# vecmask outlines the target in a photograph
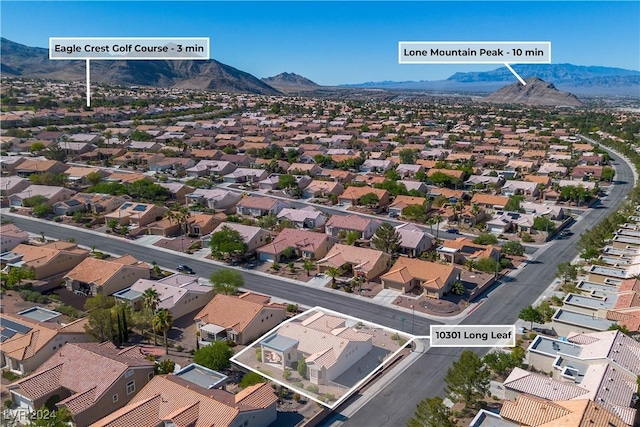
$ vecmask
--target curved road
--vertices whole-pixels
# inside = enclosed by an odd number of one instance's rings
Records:
[[[613,153],[612,158],[617,170],[616,185],[611,189],[608,197],[601,205],[585,214],[581,220],[572,226],[572,230],[575,234],[570,238],[556,241],[551,245],[534,256],[534,262],[528,265],[510,282],[504,283],[490,292],[490,297],[464,320],[461,324],[514,324],[522,308],[533,303],[555,278],[558,263],[574,259],[579,254],[576,245],[580,234],[587,232],[591,226],[598,223],[625,200],[627,193],[634,187],[634,174],[629,164]],[[379,393],[372,398],[353,415],[344,422],[344,426],[357,427],[394,426],[404,426],[415,411],[416,405],[424,398],[444,395],[444,377],[453,360],[459,357],[464,348],[436,348],[430,350],[420,358]],[[338,414],[325,425],[345,417]],[[478,354],[483,354],[489,349],[476,349]]]

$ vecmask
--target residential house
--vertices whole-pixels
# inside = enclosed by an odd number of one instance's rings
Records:
[[[191,213],[187,221],[187,232],[190,236],[199,237],[207,235],[211,233],[226,219],[226,215],[222,214],[215,214],[215,215],[195,213]]]
[[[308,198],[325,198],[331,195],[340,196],[344,192],[344,188],[342,184],[336,181],[330,181],[312,180],[306,187],[303,191],[303,197]]]
[[[411,257],[418,257],[427,250],[433,246],[434,236],[424,231],[414,224],[405,223],[394,227],[401,237],[398,251],[399,253]]]
[[[312,163],[292,163],[287,170],[287,173],[296,175],[300,175],[305,174],[314,177],[322,174],[322,168],[316,164]]]
[[[277,262],[287,261],[286,256],[286,251],[291,250],[293,257],[313,260],[320,259],[325,256],[335,241],[335,239],[323,233],[297,229],[285,228],[272,241],[257,249],[257,254],[259,259],[264,261]]]
[[[43,197],[47,205],[52,206],[57,202],[69,200],[76,192],[66,188],[57,186],[35,185],[31,185],[20,192],[8,196],[11,206],[24,206],[24,201],[33,197]]]
[[[9,176],[5,177],[2,177],[2,182],[0,185],[0,195],[4,198],[16,193],[23,191],[31,185],[31,182],[27,179],[17,176]]]
[[[454,283],[459,280],[461,271],[452,265],[448,265],[411,258],[400,257],[387,273],[381,276],[382,285],[386,289],[395,289],[407,293],[417,287],[422,290],[425,296],[437,299],[441,298],[450,291]]]
[[[520,207],[528,214],[533,214],[536,216],[544,216],[552,220],[562,220],[566,217],[566,213],[563,207],[559,206],[545,204],[532,202],[527,202],[525,201],[520,203]]]
[[[385,172],[393,168],[394,164],[391,160],[383,159],[366,159],[360,167],[360,171],[365,173],[370,172],[377,173],[375,172],[381,173]]]
[[[142,310],[144,302],[143,299],[144,292],[148,289],[152,289],[156,291],[158,295],[158,301],[157,308],[163,308],[168,310],[171,314],[174,320],[182,317],[189,313],[202,308],[213,298],[214,294],[212,285],[200,283],[200,278],[190,275],[177,273],[156,281],[145,278],[138,279],[131,286],[114,293],[113,295],[115,299],[129,304],[135,310]]]
[[[461,237],[454,240],[443,240],[442,245],[436,249],[441,259],[442,259],[453,264],[464,264],[468,260],[472,260],[476,261],[483,258],[491,258],[495,260],[499,260],[501,252],[500,248],[492,245],[485,245],[473,243],[473,240],[466,237]]]
[[[35,173],[43,173],[48,172],[52,174],[57,174],[64,173],[68,168],[68,166],[61,162],[54,160],[30,159],[26,159],[17,165],[14,170],[15,174],[23,177],[27,177]]]
[[[270,297],[248,292],[238,296],[216,294],[213,298],[194,318],[200,335],[200,345],[208,345],[215,340],[231,340],[240,345],[245,345],[278,325],[286,319],[286,310],[284,305],[270,302]]]
[[[577,165],[571,172],[571,179],[581,181],[579,180],[586,181],[594,180],[596,181],[600,180],[604,167],[595,165]]]
[[[267,170],[261,169],[239,168],[234,171],[230,173],[223,176],[223,181],[231,183],[256,183],[267,178],[268,174]]]
[[[53,204],[53,210],[56,215],[72,215],[76,212],[90,212],[98,214],[112,212],[125,203],[130,196],[114,196],[106,194],[90,193],[77,193],[68,200]]]
[[[275,422],[277,417],[276,404],[278,399],[270,385],[261,383],[247,387],[235,395],[223,390],[206,388],[194,381],[190,381],[178,375],[155,376],[132,400],[130,404],[110,414],[91,425],[93,427],[150,426],[195,426],[240,427],[247,426],[266,427]]]
[[[89,319],[84,318],[65,324],[53,321],[38,321],[23,316],[0,313],[0,318],[2,326],[2,331],[0,351],[0,367],[21,375],[26,375],[39,367],[67,342],[87,342],[91,340],[90,336],[86,334],[84,327]]]
[[[262,362],[281,370],[297,365],[300,360],[304,359],[307,367],[307,374],[311,383],[321,385],[329,384],[354,365],[363,357],[372,350],[372,335],[361,330],[346,326],[346,319],[331,315],[319,311],[312,316],[301,321],[289,322],[281,326],[277,332],[262,340],[260,344]]]
[[[424,207],[425,213],[429,210],[430,205],[430,201],[423,197],[419,197],[403,195],[397,195],[394,199],[389,206],[388,209],[389,216],[394,217],[400,217],[402,214],[402,212],[406,207],[415,205]]]
[[[186,204],[190,206],[195,204],[203,206],[207,208],[215,210],[219,212],[225,212],[229,213],[233,211],[237,202],[238,202],[242,199],[242,195],[236,192],[215,188],[213,189],[197,189],[193,192],[186,195]]]
[[[350,186],[338,197],[339,202],[348,205],[356,206],[362,204],[359,199],[368,194],[375,194],[378,199],[376,206],[378,208],[388,206],[390,202],[390,195],[387,190],[368,187],[362,187]]]
[[[238,223],[227,222],[223,222],[214,230],[212,234],[221,231],[223,227],[226,227],[235,230],[239,232],[243,240],[247,245],[247,254],[253,253],[257,248],[262,246],[270,240],[270,233],[266,230],[262,228],[253,226],[249,226]],[[208,235],[201,238],[203,247],[209,246],[211,235]]]
[[[283,208],[287,207],[287,203],[279,199],[274,199],[267,197],[249,196],[241,199],[236,205],[236,211],[238,214],[256,217],[260,217],[270,215],[277,215]]]
[[[334,244],[327,255],[316,262],[319,272],[323,272],[332,267],[339,268],[348,265],[354,276],[362,276],[369,280],[376,278],[386,270],[391,257],[390,255],[378,250],[340,244]]]
[[[503,211],[497,211],[492,218],[492,219],[486,222],[487,232],[498,235],[504,233],[512,231],[515,232],[531,232],[536,216],[535,214]]]
[[[507,180],[501,189],[501,195],[508,197],[515,195],[521,195],[527,198],[536,198],[540,193],[539,189],[537,184],[533,182],[523,181]]]
[[[78,248],[77,244],[71,242],[55,241],[43,245],[35,246],[25,244],[21,244],[15,247],[12,252],[16,254],[19,260],[9,266],[24,266],[33,270],[35,275],[35,280],[43,280],[51,282],[55,282],[55,286],[59,285],[59,280],[69,271],[82,262],[89,254],[88,250]]]
[[[202,160],[195,165],[186,169],[187,175],[191,177],[195,177],[214,176],[214,177],[227,175],[233,172],[237,169],[237,166],[230,162],[218,160]]]
[[[28,243],[29,239],[29,234],[26,232],[19,229],[16,225],[11,223],[9,223],[0,225],[0,253],[11,251],[15,248],[22,243]]]
[[[399,164],[395,169],[398,174],[403,178],[410,178],[415,177],[415,174],[419,172],[424,172],[424,166],[417,164]]]
[[[85,259],[68,273],[64,277],[66,288],[70,291],[77,291],[85,295],[93,295],[102,294],[106,296],[121,290],[131,285],[139,279],[143,278],[147,280],[150,276],[149,265],[141,261],[130,255],[125,255],[120,257],[112,259],[101,259],[90,257]]]
[[[355,215],[348,215],[344,216],[340,215],[334,215],[325,223],[325,230],[326,234],[335,237],[339,237],[341,233],[345,234],[352,231],[358,232],[361,239],[370,239],[381,224],[379,221]]]
[[[286,220],[290,221],[296,228],[305,229],[321,229],[325,224],[327,220],[327,215],[321,211],[318,210],[312,206],[306,206],[303,208],[298,209],[292,208],[283,208],[277,216],[279,222]]]
[[[70,413],[76,427],[85,427],[127,404],[133,397],[137,391],[150,381],[154,374],[154,362],[147,360],[141,348],[137,347],[117,348],[111,342],[101,343],[69,343],[62,347],[32,374],[15,382],[8,387],[14,403],[28,411],[34,411],[42,407],[51,399],[58,400],[55,404],[57,408],[66,408]]]
[[[105,215],[105,222],[108,226],[110,220],[117,220],[119,225],[132,225],[140,228],[145,226],[162,218],[168,210],[168,208],[152,204],[132,202],[126,202],[116,210]]]
[[[182,203],[183,200],[185,200],[186,196],[196,190],[195,188],[184,184],[179,182],[160,182],[157,184],[168,190],[172,200],[176,200],[178,203]]]
[[[509,199],[510,198],[503,196],[499,196],[487,194],[479,193],[475,193],[470,201],[471,205],[477,205],[481,207],[490,212],[497,210],[503,210]]]
[[[429,188],[426,183],[420,181],[406,180],[398,180],[397,182],[404,185],[407,190],[407,191],[411,192],[412,190],[425,194],[428,192]]]

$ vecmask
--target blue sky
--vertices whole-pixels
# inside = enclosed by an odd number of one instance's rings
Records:
[[[159,1],[131,2],[90,1],[82,2],[27,2],[2,0],[1,5],[1,36],[29,46],[48,47],[48,37],[170,37],[175,36],[210,37],[212,58],[260,77],[271,76],[285,71],[294,72],[325,85],[387,80],[434,80],[446,78],[457,71],[478,71],[496,68],[496,65],[398,65],[397,41],[551,41],[553,63],[611,66],[638,70],[640,66],[640,1],[606,2],[579,1],[561,2],[525,2],[509,1],[487,2],[420,2],[270,2],[181,2]]]

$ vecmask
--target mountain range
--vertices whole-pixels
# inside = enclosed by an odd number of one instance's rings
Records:
[[[478,101],[505,104],[519,104],[543,106],[581,106],[582,102],[574,95],[566,92],[560,91],[551,83],[546,82],[538,77],[530,77],[525,79],[526,85],[517,82],[504,87],[496,91],[485,97],[478,99]]]
[[[342,88],[372,88],[392,90],[422,90],[444,92],[490,93],[516,81],[515,76],[504,66],[491,71],[456,73],[446,80],[430,81],[390,81],[350,84],[334,87],[321,86],[306,78],[293,73],[282,73],[276,76],[260,79],[248,73],[212,59],[198,61],[182,60],[158,61],[91,61],[91,78],[92,82],[148,86],[167,87],[274,95],[286,93],[311,92],[326,89],[336,90]],[[567,64],[547,64],[525,65],[514,64],[513,68],[524,78],[536,76],[554,85],[558,89],[580,95],[628,95],[640,97],[640,72],[616,68]],[[16,76],[62,80],[84,81],[85,77],[85,60],[75,61],[49,60],[48,49],[26,46],[1,37],[0,42],[0,73],[5,76]]]
[[[91,81],[101,83],[112,83],[190,89],[205,89],[228,92],[244,92],[271,95],[280,94],[278,90],[250,74],[212,59],[195,61],[186,60],[156,61],[141,61],[137,60],[121,61],[91,61]],[[25,46],[3,38],[0,41],[0,72],[4,75],[63,80],[84,80],[86,75],[85,61],[50,60],[48,49]]]

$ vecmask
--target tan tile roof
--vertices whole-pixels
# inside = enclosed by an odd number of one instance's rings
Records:
[[[2,342],[2,351],[8,356],[17,360],[24,360],[28,359],[36,354],[58,334],[58,329],[52,325],[42,323],[38,323],[25,318],[3,313],[0,316],[0,329],[2,324],[1,320],[5,319],[13,321],[31,328],[31,330],[25,334],[17,333],[11,337]],[[74,330],[70,329],[65,332],[74,332]],[[85,319],[82,324],[86,323]],[[83,329],[80,333],[84,333]]]
[[[340,244],[335,244],[326,256],[321,260],[317,261],[317,265],[340,267],[345,263],[353,264],[353,268],[364,272],[368,272],[377,264],[381,262],[385,263],[390,259],[390,255],[380,251],[367,248],[363,248]]]
[[[560,401],[555,402],[555,403],[570,410],[571,413],[554,421],[539,425],[538,427],[624,427],[629,426],[622,419],[606,409],[601,405],[590,400],[584,399],[578,399],[580,400]]]
[[[380,278],[383,280],[389,280],[400,283],[408,283],[414,278],[423,282],[421,286],[440,289],[445,286],[449,278],[453,275],[459,274],[460,270],[450,264],[443,264],[412,258],[400,257],[389,271]]]
[[[273,240],[273,241],[259,248],[257,251],[272,254],[279,254],[287,248],[290,247],[303,251],[307,251],[315,253],[322,244],[329,238],[326,234],[304,230],[285,228]]]
[[[418,205],[422,206],[427,200],[423,197],[419,197],[403,195],[397,195],[389,207],[399,207],[403,208],[407,206]]]
[[[475,193],[471,200],[471,204],[485,204],[497,206],[505,206],[509,199],[508,197],[502,196],[492,195],[480,193]]]
[[[222,427],[232,425],[240,413],[246,411],[254,411],[268,406],[276,400],[271,387],[262,383],[247,388],[236,396],[225,391],[214,389],[205,389],[173,375],[156,376],[132,399],[131,403],[93,424],[92,427],[118,427],[147,426],[154,427],[164,420],[170,420],[180,427]],[[270,398],[267,393],[272,393]]]
[[[567,382],[563,382],[555,380],[547,376],[526,371],[520,368],[515,368],[504,383],[505,388],[551,400],[569,400],[581,397],[585,397],[589,394],[589,390]]]
[[[85,410],[91,406],[131,367],[147,367],[151,371],[154,363],[127,351],[123,352],[112,345],[103,345],[96,343],[82,343],[80,344],[67,344],[45,362],[33,374],[15,382],[12,386],[19,386],[25,395],[33,399],[55,391],[61,387],[70,391],[72,395],[63,401],[72,413],[76,414]]]
[[[538,426],[555,420],[571,413],[570,410],[562,406],[546,400],[524,394],[518,396],[515,401],[505,401],[500,411],[500,416],[509,420],[517,422],[521,425],[532,426]]]
[[[227,328],[232,328],[240,334],[262,310],[268,307],[268,304],[254,302],[247,298],[241,298],[234,296],[221,294],[217,294],[193,319],[197,321],[200,320],[203,322]]]
[[[500,251],[500,248],[492,245],[483,245],[474,243],[473,240],[466,237],[461,237],[454,240],[445,240],[441,243],[443,247],[452,249],[463,250],[466,258],[472,258],[477,259],[490,257],[493,251]]]
[[[57,256],[66,254],[75,256],[82,255],[88,255],[90,251],[77,248],[76,244],[65,242],[54,242],[39,246],[34,246],[25,244],[21,244],[15,247],[12,252],[23,255],[22,259],[29,267],[36,267],[45,265],[51,261]]]
[[[143,263],[131,255],[126,255],[118,258],[105,260],[91,257],[85,259],[68,273],[64,276],[85,283],[92,283],[98,286],[102,285],[109,280],[126,266],[144,270],[148,270],[149,266],[145,263]]]
[[[342,229],[362,231],[366,230],[367,228],[373,220],[368,218],[361,217],[357,215],[349,215],[345,216],[339,215],[334,215],[325,223],[326,227],[334,227]]]
[[[238,202],[236,206],[241,207],[257,209],[271,209],[277,204],[278,200],[266,197],[261,197],[249,196],[245,197]]]
[[[376,194],[381,201],[384,197],[388,197],[388,192],[383,189],[379,189],[368,187],[358,187],[352,186],[347,188],[339,198],[344,199],[358,200],[363,196],[367,194],[372,193]]]

